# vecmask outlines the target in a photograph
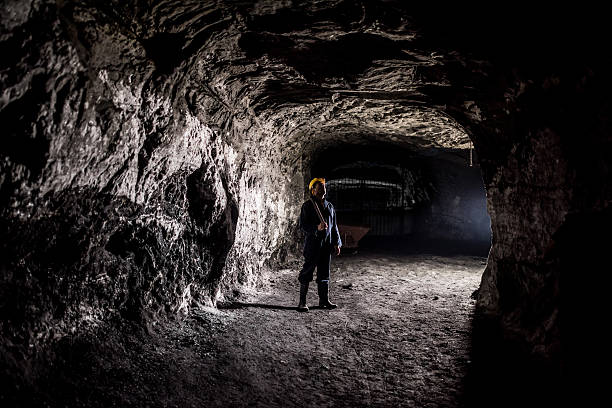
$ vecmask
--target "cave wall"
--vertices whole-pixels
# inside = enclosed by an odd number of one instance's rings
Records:
[[[589,322],[608,307],[596,306],[599,295],[585,288],[589,267],[594,262],[605,262],[597,248],[610,238],[602,234],[600,243],[592,240],[592,233],[571,235],[566,232],[573,229],[577,218],[598,219],[603,229],[609,227],[610,181],[609,160],[610,155],[609,98],[610,81],[603,73],[607,61],[587,52],[587,47],[579,51],[569,46],[565,51],[575,59],[569,62],[553,50],[528,61],[522,59],[504,60],[508,68],[498,73],[490,95],[498,94],[498,100],[481,103],[483,120],[472,135],[479,154],[492,224],[492,248],[479,292],[478,305],[480,311],[497,319],[504,339],[539,364],[555,367],[551,370],[576,380],[580,375],[566,366],[567,360],[578,359],[583,361],[583,369],[604,350],[595,346],[598,342],[588,330],[580,334],[575,331],[579,314]],[[581,351],[567,341],[580,336]],[[585,238],[593,249],[585,250]],[[586,267],[575,267],[582,262]]]
[[[295,201],[295,177],[270,177],[279,166],[280,155],[270,155],[254,143],[264,132],[247,110],[234,109],[242,83],[229,84],[232,73],[217,64],[207,64],[206,54],[227,52],[211,28],[191,38],[159,33],[179,29],[187,10],[154,9],[140,19],[137,8],[118,3],[34,1],[9,3],[3,10],[1,43],[4,50],[0,115],[6,131],[2,141],[2,174],[0,192],[2,203],[2,320],[3,346],[17,353],[37,353],[43,346],[84,326],[116,316],[138,319],[185,313],[195,304],[212,304],[238,286],[258,284],[264,263],[282,256],[283,231],[297,219],[296,209],[287,203]],[[199,9],[200,17],[214,19],[235,44],[228,17]],[[183,52],[177,55],[177,46],[187,43]]]

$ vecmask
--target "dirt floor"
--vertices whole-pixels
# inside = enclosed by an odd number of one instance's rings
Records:
[[[280,307],[296,304],[298,299],[295,269],[280,270],[271,280],[270,291],[257,295],[251,306],[247,304],[237,310],[223,310],[234,318],[219,346],[222,353],[228,356],[228,361],[215,360],[221,375],[211,386],[213,394],[222,394],[226,397],[207,401],[214,406],[246,406],[250,404],[265,406],[437,406],[457,406],[462,393],[462,382],[469,364],[470,318],[474,305],[470,296],[479,285],[485,259],[469,257],[406,256],[356,256],[334,258],[332,268],[332,300],[340,305],[333,311],[315,309],[306,314],[298,314]],[[316,285],[312,285],[308,303],[317,304]],[[244,350],[244,355],[238,355],[231,350]]]
[[[340,306],[332,311],[313,307],[309,313],[298,313],[295,308],[298,301],[297,263],[293,268],[274,271],[268,277],[270,284],[264,291],[253,292],[241,302],[222,305],[219,309],[198,310],[185,320],[168,322],[145,331],[131,327],[97,334],[98,342],[73,340],[57,353],[63,357],[49,372],[44,386],[35,398],[40,406],[246,407],[462,407],[465,381],[470,364],[470,323],[474,305],[471,295],[478,287],[485,264],[485,257],[457,256],[366,254],[347,254],[333,259],[331,299]],[[311,306],[317,303],[316,284],[312,284],[308,299]]]

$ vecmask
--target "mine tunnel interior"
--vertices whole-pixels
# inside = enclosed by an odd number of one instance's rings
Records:
[[[190,405],[162,380],[178,378],[170,369],[158,383],[159,365],[138,366],[142,356],[158,356],[157,347],[133,347],[133,376],[122,377],[121,338],[113,343],[109,333],[123,333],[123,325],[133,325],[146,344],[155,333],[149,328],[172,325],[175,318],[194,318],[194,331],[208,339],[219,319],[218,304],[262,285],[278,292],[280,271],[287,270],[285,297],[269,298],[269,303],[295,304],[295,272],[301,256],[297,222],[310,178],[326,177],[330,201],[337,207],[339,225],[368,229],[356,247],[361,251],[386,249],[416,253],[488,254],[486,264],[466,256],[479,277],[456,294],[432,273],[426,282],[413,280],[412,269],[389,257],[369,268],[388,267],[397,272],[388,292],[369,295],[396,302],[398,318],[409,318],[406,324],[392,324],[388,342],[361,343],[374,364],[389,358],[368,353],[403,341],[401,374],[383,388],[415,395],[397,394],[397,405],[429,406],[427,398],[442,398],[452,386],[429,387],[420,380],[426,371],[443,380],[460,378],[468,368],[467,359],[444,370],[433,367],[429,358],[405,363],[418,344],[427,358],[438,350],[440,332],[466,340],[446,355],[476,350],[484,363],[475,388],[487,407],[514,393],[533,403],[529,391],[539,387],[546,401],[558,394],[559,377],[583,407],[592,387],[574,387],[579,380],[595,381],[600,357],[610,348],[597,330],[605,328],[610,236],[612,225],[610,57],[600,40],[610,37],[607,13],[585,6],[485,8],[460,3],[447,7],[390,0],[293,2],[271,0],[230,2],[10,0],[0,13],[1,85],[0,115],[5,136],[0,142],[0,348],[0,382],[9,385],[8,396],[0,392],[0,405],[75,406],[76,396],[63,396],[63,390],[83,390],[85,406],[130,406],[125,385],[135,384],[143,406]],[[376,300],[359,294],[378,288],[378,275],[359,265],[336,286],[343,307],[330,318],[348,337],[335,354],[344,357],[356,338],[379,326],[362,320]],[[225,349],[197,350],[196,358],[184,358],[189,378],[178,376],[182,389],[200,391],[219,370],[208,362],[197,375],[190,363],[204,356],[240,355],[244,346],[286,344],[275,336],[280,326],[306,328],[300,316],[284,315],[290,325],[280,325],[270,313],[270,342],[260,341],[261,320],[248,320]],[[98,370],[101,386],[70,366],[58,377],[56,367],[71,358],[82,368]],[[476,316],[474,327],[458,331],[450,324],[457,304],[465,306],[464,323]],[[263,374],[236,378],[237,389],[258,390]],[[454,312],[438,326],[419,316],[424,311]],[[385,406],[361,397],[365,382],[354,382],[356,406]],[[159,364],[174,356],[177,348],[162,331],[158,341],[168,347]],[[322,381],[302,366],[303,378],[315,379],[314,390],[297,395],[318,395]],[[256,356],[258,364],[284,355],[273,349]],[[326,336],[313,321],[309,346]],[[280,398],[298,381],[287,381],[278,387]],[[414,324],[436,331],[419,339]],[[141,367],[157,380],[143,383]],[[91,364],[82,356],[99,356],[99,365]],[[438,285],[439,293],[429,293],[431,283]],[[106,379],[122,382],[105,388]],[[363,364],[349,366],[361,374]],[[330,401],[347,401],[338,393]]]
[[[417,151],[388,144],[368,145],[338,145],[317,153],[310,172],[313,177],[320,175],[326,178],[327,198],[337,210],[339,226],[345,249],[353,253],[360,250],[388,250],[399,253],[423,253],[460,254],[486,256],[490,248],[491,238],[490,218],[487,212],[485,190],[474,152],[467,149],[441,149],[433,148]]]

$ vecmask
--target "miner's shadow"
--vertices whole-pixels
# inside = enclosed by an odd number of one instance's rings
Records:
[[[259,303],[233,302],[218,304],[216,308],[224,310],[231,309],[239,309],[251,307],[258,308],[280,310],[286,310],[297,311],[297,306],[289,306],[269,304]],[[311,310],[324,309],[319,306],[309,306],[309,309]]]

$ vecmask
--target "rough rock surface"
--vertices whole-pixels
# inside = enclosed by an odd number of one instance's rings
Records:
[[[424,153],[429,149],[467,150],[471,138],[478,154],[491,216],[493,245],[478,295],[478,309],[500,323],[501,334],[526,354],[558,371],[563,364],[579,368],[583,363],[566,355],[590,342],[568,334],[583,327],[582,313],[601,311],[602,285],[587,289],[576,265],[586,256],[587,270],[597,273],[610,239],[598,242],[593,233],[609,231],[612,194],[610,171],[611,154],[609,57],[598,48],[597,40],[608,36],[600,12],[554,9],[523,14],[520,8],[486,19],[477,18],[489,9],[414,7],[397,2],[318,1],[314,2],[86,1],[6,0],[1,9],[0,121],[3,127],[0,162],[2,355],[10,378],[15,371],[27,376],[31,359],[59,338],[117,316],[146,321],[160,315],[182,313],[199,304],[211,305],[243,287],[258,285],[266,264],[280,261],[296,245],[295,222],[306,176],[316,155],[341,143],[366,145],[383,143]]]

